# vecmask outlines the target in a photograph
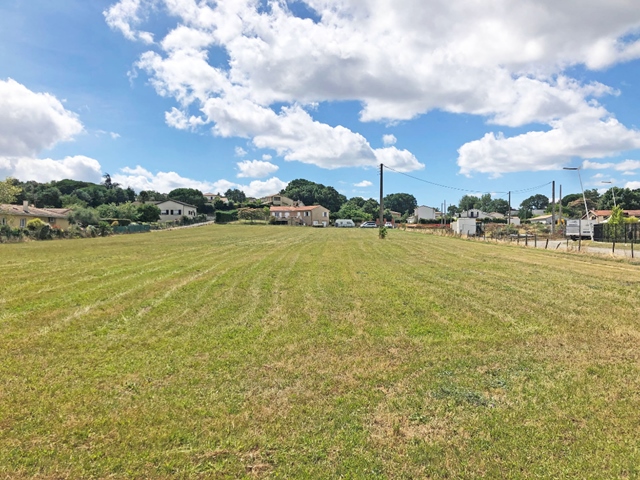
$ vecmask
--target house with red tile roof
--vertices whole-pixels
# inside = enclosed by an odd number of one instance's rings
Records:
[[[319,227],[325,227],[329,226],[329,210],[322,206],[316,205],[310,206],[270,206],[270,215],[275,218],[276,223],[292,225],[299,225]]]

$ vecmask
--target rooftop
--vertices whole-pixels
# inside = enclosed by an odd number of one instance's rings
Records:
[[[31,205],[29,206],[27,211],[25,210],[23,205],[5,204],[0,204],[0,212],[10,215],[30,216],[37,217],[63,218],[67,218],[69,209],[53,209],[37,208]]]

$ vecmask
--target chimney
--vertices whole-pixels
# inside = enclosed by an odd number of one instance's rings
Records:
[[[28,200],[24,200],[23,203],[23,207],[24,211],[28,213],[29,211],[29,205]]]

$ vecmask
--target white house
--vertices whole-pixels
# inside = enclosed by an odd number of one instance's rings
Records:
[[[476,219],[491,218],[488,214],[478,209],[473,208],[466,211],[464,211],[460,214],[460,218],[471,218]]]
[[[221,200],[223,203],[228,204],[229,202],[227,198],[218,193],[219,194],[208,193],[204,193],[203,195],[208,203],[213,203],[217,200]]]
[[[476,234],[477,225],[476,224],[476,220],[471,218],[458,218],[457,220],[451,223],[451,229],[457,234],[472,236]]]
[[[413,216],[418,223],[420,219],[430,220],[435,220],[440,213],[435,208],[427,206],[419,206],[413,211]]]
[[[154,202],[156,206],[160,209],[160,221],[163,222],[179,220],[183,217],[186,217],[192,219],[197,216],[197,207],[177,200],[167,199],[169,200],[158,202]]]
[[[535,217],[531,218],[530,221],[532,223],[536,223],[548,225],[551,225],[553,221],[552,219],[552,215],[550,214],[546,214],[548,215],[542,215]]]

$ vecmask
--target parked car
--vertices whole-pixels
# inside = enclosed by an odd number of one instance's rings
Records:
[[[394,227],[393,223],[389,222],[386,222],[385,225],[386,228],[389,228],[393,229]]]
[[[335,227],[342,227],[344,228],[355,227],[355,223],[350,219],[339,219],[335,220]]]
[[[363,223],[360,225],[360,228],[375,228],[377,227],[376,222],[372,221],[368,221]]]

